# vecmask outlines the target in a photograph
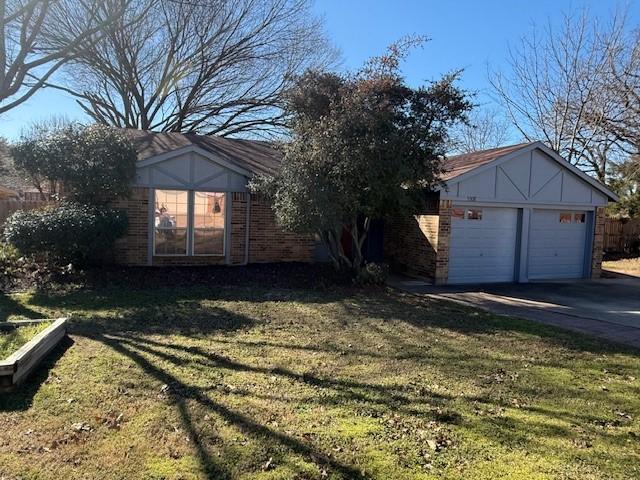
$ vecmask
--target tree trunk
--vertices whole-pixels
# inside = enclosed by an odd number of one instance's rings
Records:
[[[362,248],[368,234],[370,225],[370,218],[365,216],[362,228],[359,228],[357,218],[354,219],[352,225],[347,226],[343,225],[339,229],[323,231],[318,232],[322,243],[327,247],[330,258],[336,270],[341,271],[350,272],[355,275],[358,275],[364,264],[364,258],[362,252]],[[352,257],[347,256],[342,245],[341,239],[344,229],[350,227],[350,234],[352,241]]]

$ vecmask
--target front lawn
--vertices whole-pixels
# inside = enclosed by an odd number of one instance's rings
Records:
[[[146,281],[140,286],[125,285],[50,294],[0,295],[0,318],[73,316],[70,337],[19,392],[0,397],[0,478],[91,479],[313,479],[336,478],[421,479],[622,479],[640,478],[640,353],[540,325],[385,290],[360,291],[345,287],[326,289],[287,285],[248,273],[254,283],[226,281],[223,273],[204,285]]]
[[[640,258],[631,258],[627,259],[623,259],[612,261],[604,261],[602,265],[603,269],[615,272],[633,276],[640,276]]]

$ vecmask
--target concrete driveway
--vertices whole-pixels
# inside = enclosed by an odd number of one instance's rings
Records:
[[[423,281],[402,277],[392,277],[390,284],[395,287],[408,292],[443,298],[467,305],[481,308],[495,313],[520,317],[585,333],[612,341],[634,346],[640,348],[640,278],[617,278],[594,280],[562,281],[543,283],[450,286],[436,287]]]

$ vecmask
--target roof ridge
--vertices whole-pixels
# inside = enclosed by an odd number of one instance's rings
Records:
[[[469,155],[473,155],[484,154],[500,150],[512,149],[512,148],[529,146],[530,145],[539,142],[537,141],[531,141],[527,142],[523,142],[515,144],[506,145],[480,150],[474,150],[474,151],[455,154],[456,155],[445,156],[446,159],[455,158]]]

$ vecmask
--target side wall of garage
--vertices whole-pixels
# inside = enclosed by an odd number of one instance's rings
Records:
[[[414,215],[398,216],[385,222],[384,247],[385,258],[391,265],[393,269],[430,278],[438,283],[446,283],[448,272],[450,227],[451,229],[450,214],[452,202],[447,200],[438,201],[422,214]]]

